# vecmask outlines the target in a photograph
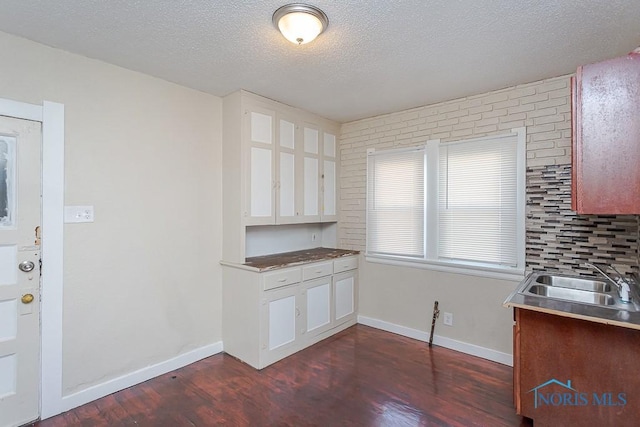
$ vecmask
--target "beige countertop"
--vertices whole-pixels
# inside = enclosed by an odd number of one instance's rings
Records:
[[[358,255],[360,252],[356,250],[348,250],[318,247],[311,249],[246,258],[244,265],[224,262],[221,264],[259,272],[271,270],[327,260],[348,256]]]

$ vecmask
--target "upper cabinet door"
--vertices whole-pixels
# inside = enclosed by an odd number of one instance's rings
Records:
[[[640,53],[630,55],[578,68],[573,88],[573,192],[572,196],[573,208],[580,214],[640,214],[640,136]]]
[[[299,214],[300,209],[297,202],[296,191],[297,184],[296,173],[298,168],[296,158],[296,143],[297,137],[296,126],[293,120],[280,115],[278,121],[278,164],[277,168],[279,172],[276,195],[277,205],[276,220],[278,224],[298,222]]]
[[[250,225],[275,223],[275,192],[276,182],[274,173],[275,167],[274,145],[275,137],[275,115],[273,111],[256,108],[252,108],[244,113],[246,122],[245,128],[248,139],[248,172],[250,176],[247,181],[248,187],[245,214],[245,224]]]
[[[303,130],[303,198],[303,212],[304,222],[316,222],[320,221],[320,152],[321,147],[320,140],[320,133],[319,129],[310,125],[304,125]]]
[[[322,185],[321,184],[322,200],[321,221],[325,222],[330,221],[337,221],[337,164],[336,159],[337,153],[336,138],[334,134],[324,132],[323,137],[323,150]]]

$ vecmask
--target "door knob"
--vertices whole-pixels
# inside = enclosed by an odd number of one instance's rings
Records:
[[[21,300],[23,304],[27,304],[31,303],[34,299],[34,296],[31,294],[26,294],[22,296]]]
[[[35,264],[31,261],[23,261],[18,266],[21,271],[26,272],[30,272],[35,268]]]

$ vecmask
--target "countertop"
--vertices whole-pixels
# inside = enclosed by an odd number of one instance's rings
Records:
[[[505,301],[503,304],[506,307],[511,307],[537,311],[560,316],[585,320],[600,323],[633,329],[640,330],[640,312],[622,310],[607,308],[589,304],[579,303],[563,300],[537,296],[525,293],[520,293],[527,287],[531,273],[518,286]]]
[[[259,272],[294,266],[309,263],[333,259],[360,254],[358,250],[346,250],[320,247],[311,249],[289,252],[246,258],[245,263],[241,264],[228,263],[224,262],[222,264]]]

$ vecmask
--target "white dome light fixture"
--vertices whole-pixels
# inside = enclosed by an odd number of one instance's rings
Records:
[[[281,7],[276,10],[273,15],[273,22],[286,39],[296,44],[300,45],[308,43],[313,40],[327,28],[328,24],[328,18],[324,12],[318,8],[314,6],[298,3],[293,3]]]

